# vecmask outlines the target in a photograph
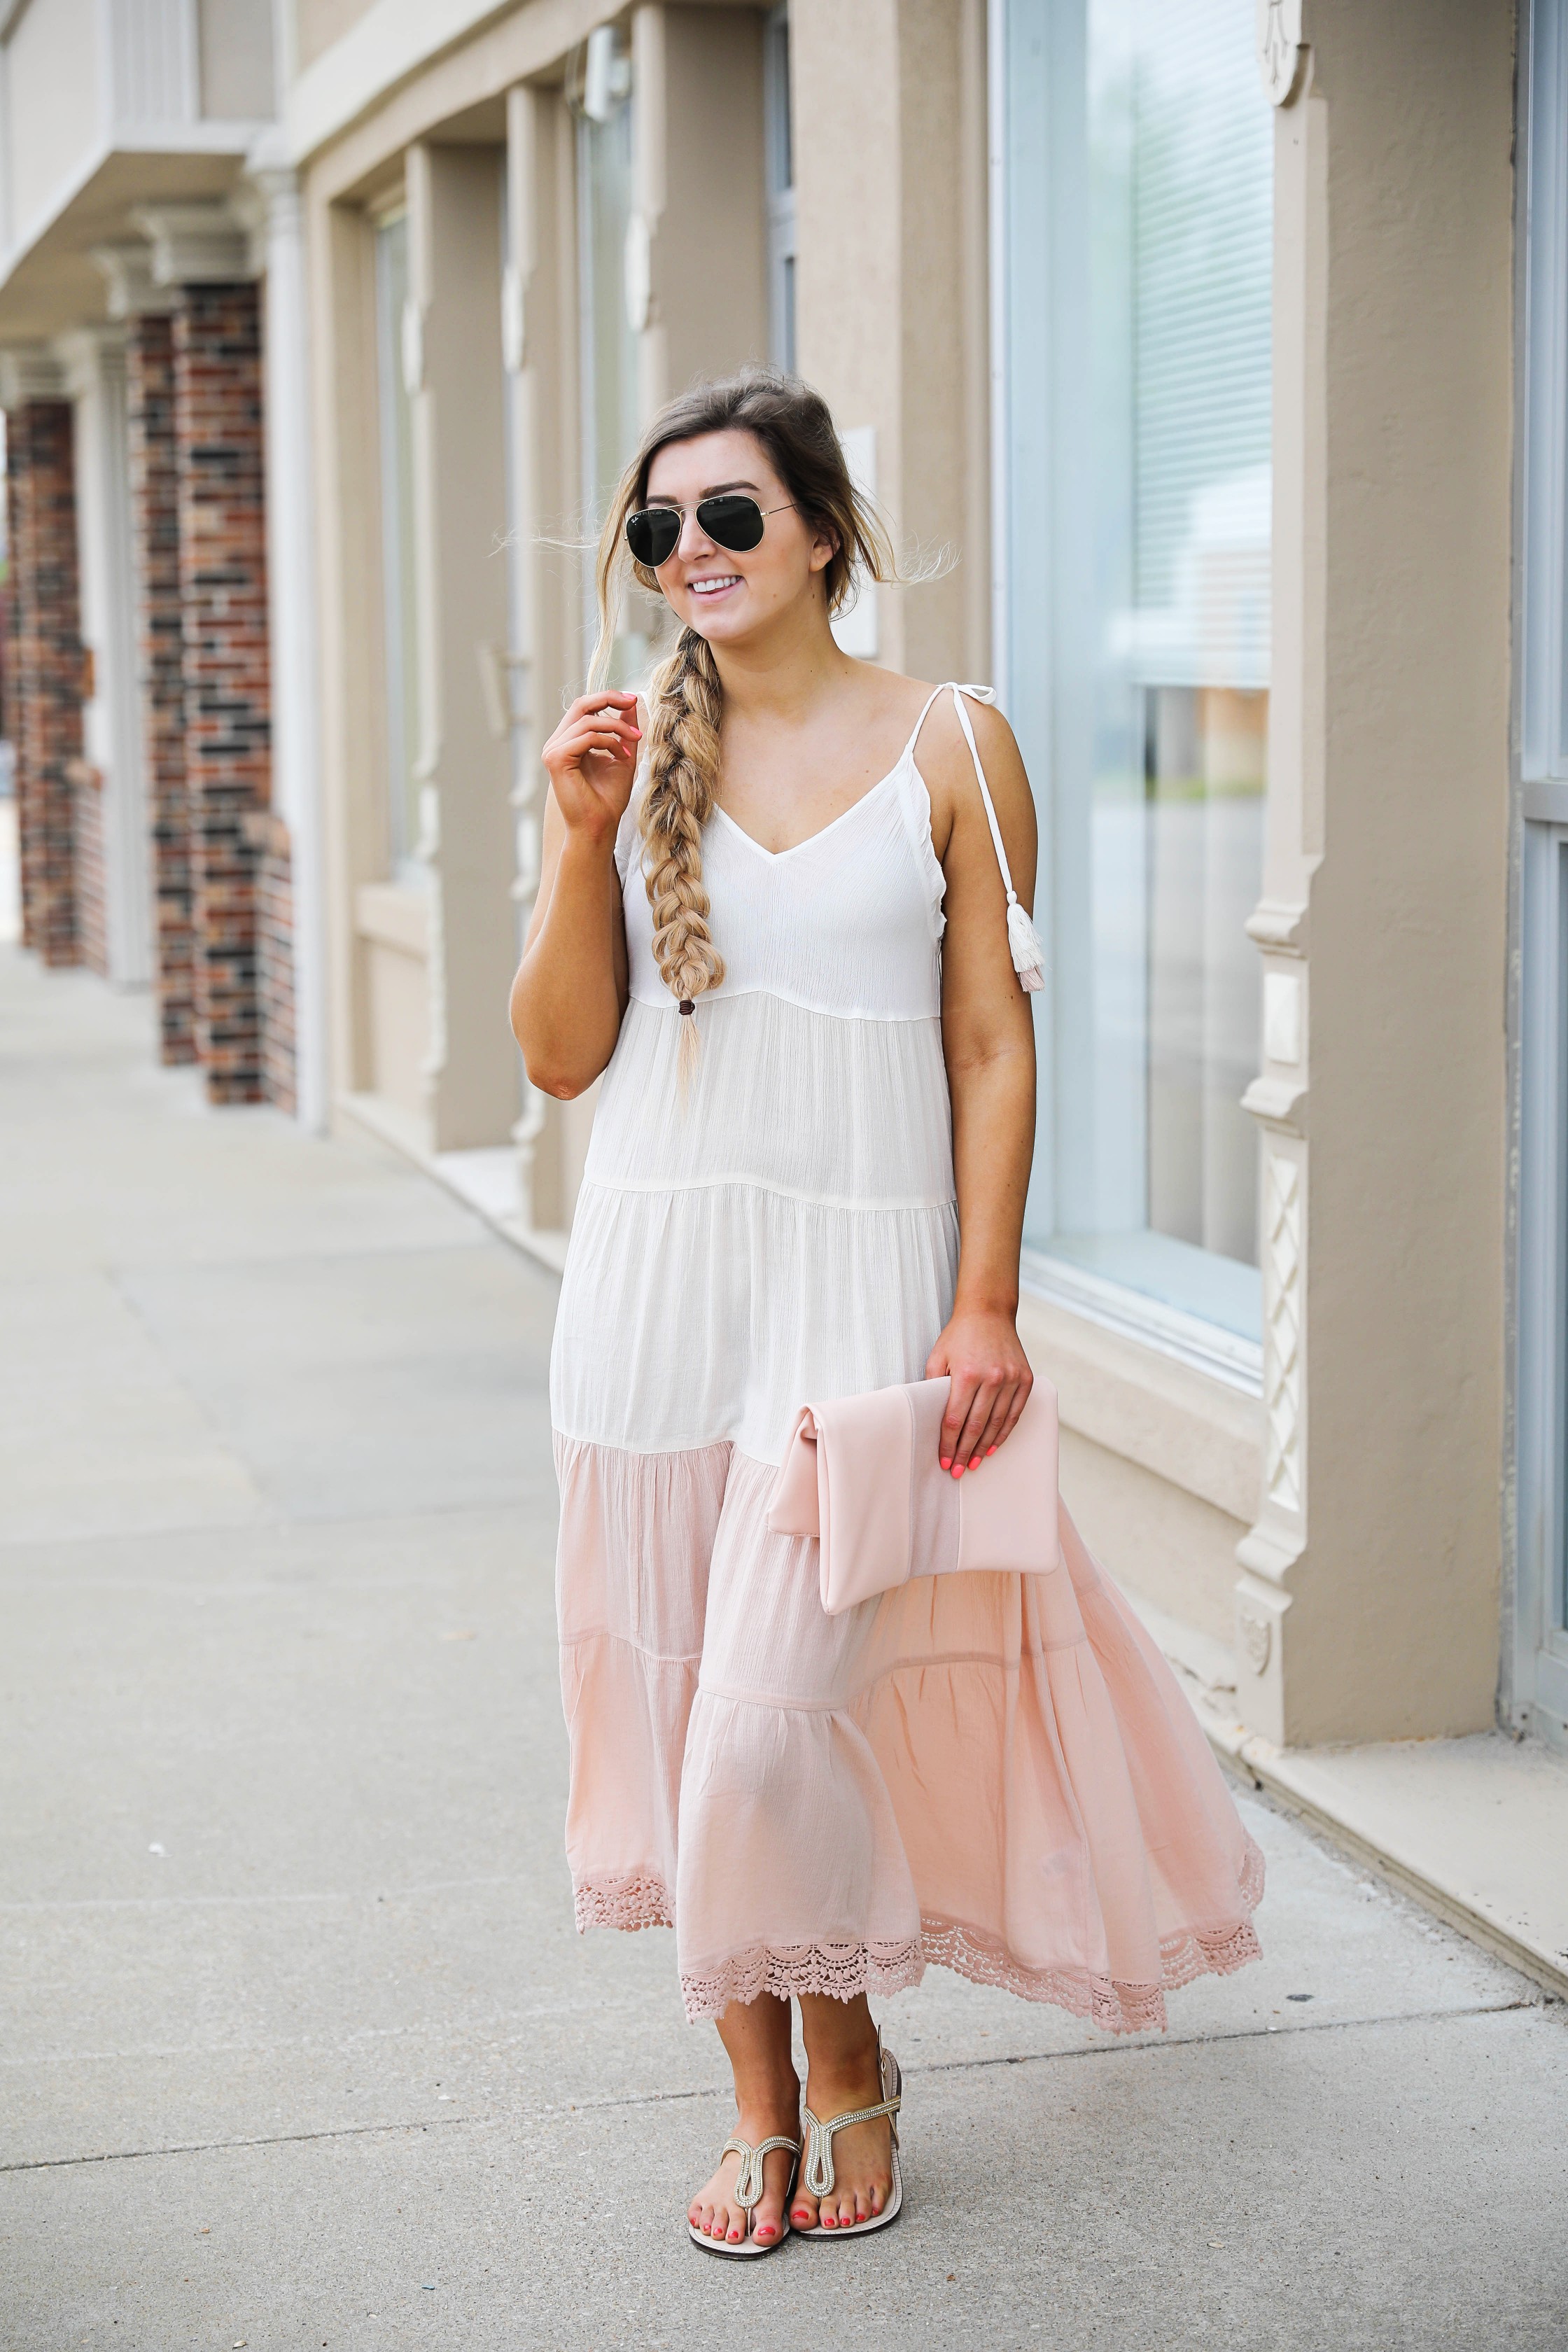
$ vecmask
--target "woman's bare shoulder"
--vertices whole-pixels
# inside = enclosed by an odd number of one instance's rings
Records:
[[[942,857],[956,826],[964,831],[976,822],[987,832],[976,786],[973,761],[952,692],[942,692],[922,726],[917,748],[917,761],[931,802],[933,840]],[[1031,856],[1034,838],[1034,803],[1021,754],[1007,719],[994,706],[965,698],[963,706],[990,796],[1007,840],[1028,844]]]

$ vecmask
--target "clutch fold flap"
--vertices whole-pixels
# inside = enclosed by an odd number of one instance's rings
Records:
[[[893,1387],[802,1408],[774,1487],[767,1521],[773,1532],[818,1538],[822,1606],[834,1614],[914,1579],[966,1570],[1039,1574],[1058,1563],[1058,1421],[1056,1391],[1037,1378],[1008,1442],[958,1481],[941,1470],[936,1441],[951,1383],[943,1379]]]
[[[767,1516],[768,1528],[782,1534],[816,1538],[820,1534],[817,1478],[817,1430],[813,1407],[802,1407],[778,1475]]]

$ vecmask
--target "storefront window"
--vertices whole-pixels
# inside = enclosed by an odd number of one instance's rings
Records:
[[[1256,75],[1252,0],[1004,0],[999,88],[1004,265],[999,652],[1005,695],[1042,803],[1041,927],[1050,944],[1049,986],[1036,1001],[1041,1069],[1039,1128],[1026,1235],[1041,1279],[1068,1293],[1215,1329],[1217,1360],[1247,1371],[1260,1340],[1256,1130],[1239,1098],[1258,1067],[1261,971],[1244,926],[1260,896],[1269,650],[1271,116]]]
[[[418,788],[414,772],[419,744],[411,404],[405,356],[409,290],[407,219],[401,212],[382,219],[375,231],[377,347],[382,499],[382,547],[386,712],[386,791],[387,842],[390,871],[405,879],[423,875],[414,857],[419,835]]]

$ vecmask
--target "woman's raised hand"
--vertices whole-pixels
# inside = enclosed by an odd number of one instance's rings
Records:
[[[614,837],[631,795],[641,731],[637,722],[637,697],[635,692],[605,689],[575,698],[543,748],[542,758],[550,775],[557,805],[569,832],[584,833],[597,840]]]

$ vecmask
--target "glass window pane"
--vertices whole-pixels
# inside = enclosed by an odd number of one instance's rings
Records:
[[[1037,1000],[1042,1108],[1026,1238],[1035,1247],[1249,1336],[1258,1333],[1256,1133],[1238,1099],[1258,1066],[1261,974],[1244,925],[1260,896],[1269,644],[1271,115],[1255,73],[1252,0],[1009,0],[1005,67],[1009,703],[1042,804],[1041,916],[1051,947],[1050,985]]]
[[[587,531],[595,535],[638,438],[637,346],[626,305],[626,253],[633,201],[630,61],[623,47],[616,52],[606,110],[598,117],[582,111],[577,118],[578,238],[584,504]],[[624,685],[639,676],[647,659],[647,638],[628,630],[616,642],[610,682]],[[590,564],[585,590],[584,631],[589,646],[597,634]]]

